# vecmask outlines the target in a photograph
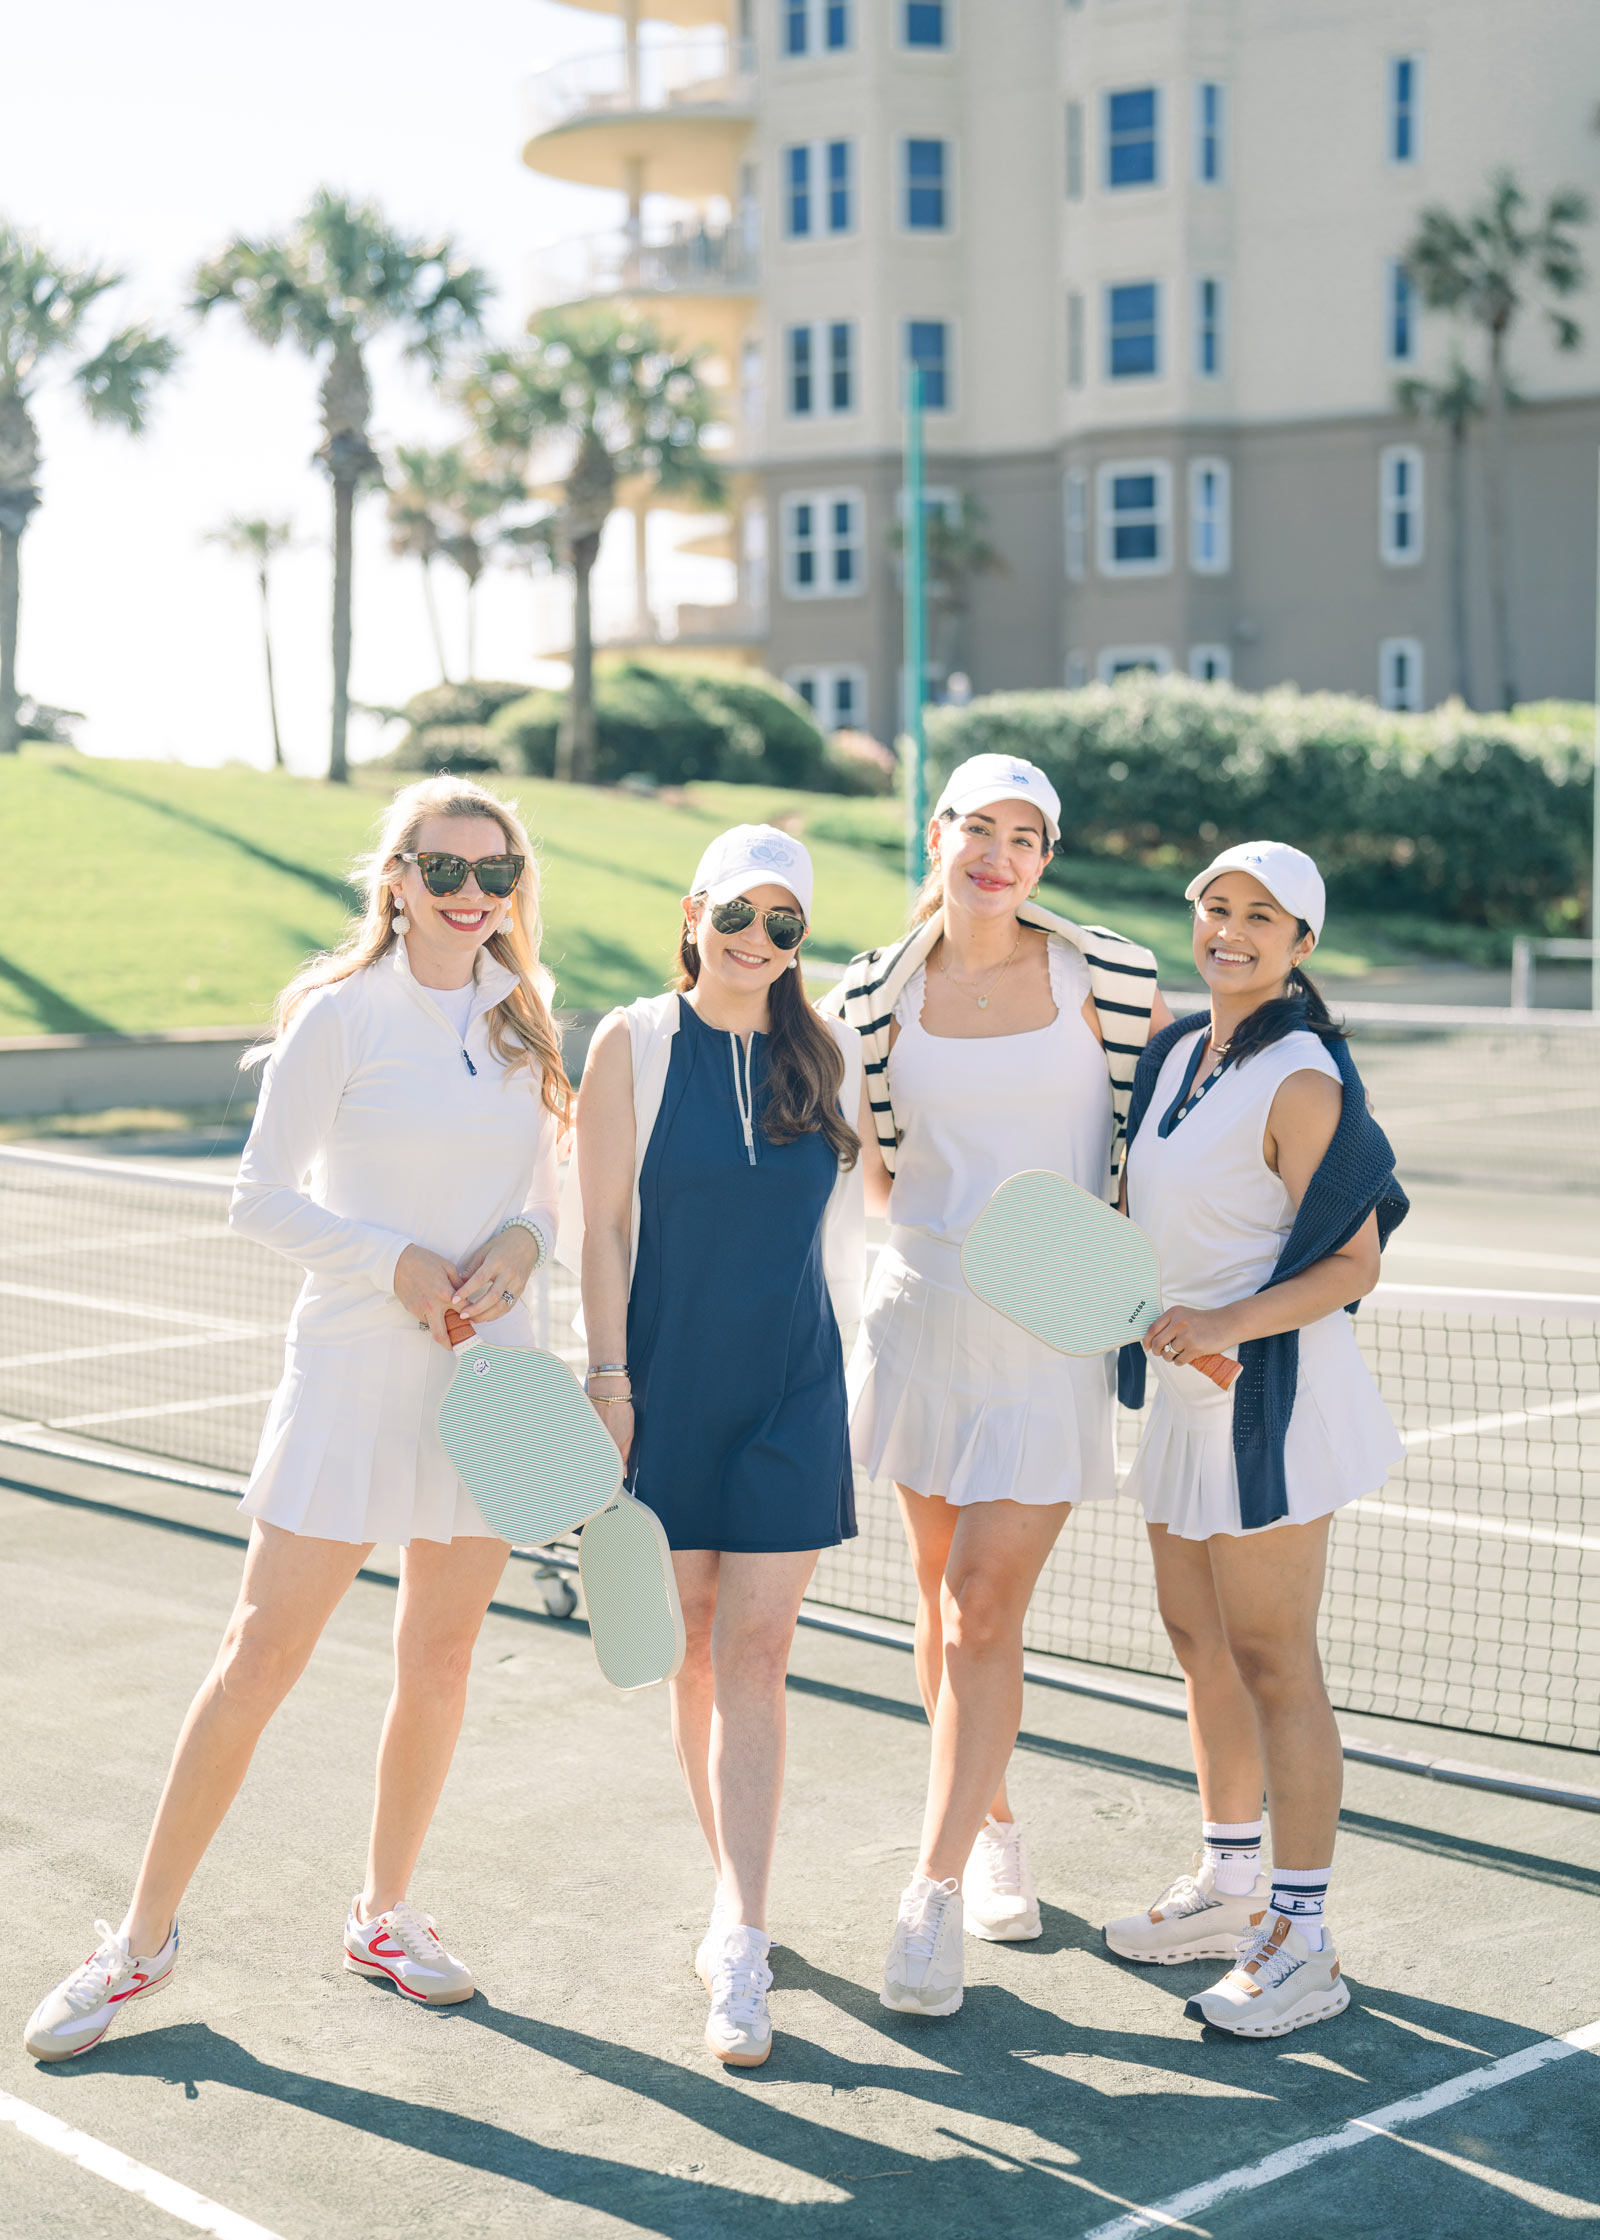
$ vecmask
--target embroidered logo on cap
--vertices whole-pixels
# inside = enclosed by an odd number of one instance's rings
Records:
[[[795,850],[780,841],[762,839],[751,844],[746,852],[751,861],[786,867],[795,862]]]

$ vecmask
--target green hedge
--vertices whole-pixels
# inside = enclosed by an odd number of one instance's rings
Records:
[[[595,688],[598,753],[594,779],[603,784],[635,775],[667,786],[702,780],[760,783],[822,791],[870,790],[868,777],[854,781],[851,766],[835,758],[803,701],[771,677],[749,669],[626,660],[598,665]],[[537,690],[500,709],[488,727],[506,759],[504,766],[538,775],[552,775],[563,695]]]
[[[447,768],[462,774],[500,772],[505,766],[501,745],[487,727],[499,709],[524,697],[528,688],[522,684],[487,679],[437,685],[413,696],[398,712],[409,726],[398,746],[383,760],[397,771],[435,771]]]
[[[1077,691],[1004,694],[928,713],[930,758],[940,779],[969,754],[991,751],[1021,755],[1045,768],[1061,793],[1064,850],[1177,869],[1199,869],[1218,845],[1256,836],[1284,839],[1313,853],[1340,901],[1519,930],[1559,930],[1579,924],[1587,907],[1593,788],[1593,710],[1544,707],[1512,716],[1479,715],[1448,705],[1428,715],[1396,716],[1358,699],[1282,689],[1258,696],[1186,680],[1134,677]]]

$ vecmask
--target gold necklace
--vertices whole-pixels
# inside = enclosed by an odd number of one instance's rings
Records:
[[[986,1009],[992,996],[1019,949],[1021,936],[1020,928],[1011,950],[1000,966],[995,970],[986,991],[980,994],[969,984],[951,974],[947,962],[942,968],[944,977],[961,992],[971,995],[980,1009]]]

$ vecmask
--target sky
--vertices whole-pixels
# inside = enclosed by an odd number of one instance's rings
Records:
[[[92,753],[260,763],[270,760],[257,593],[250,567],[204,541],[228,514],[290,516],[301,541],[274,575],[273,628],[286,759],[305,773],[325,768],[328,736],[331,490],[316,466],[318,368],[287,344],[265,350],[225,307],[199,325],[184,309],[195,265],[234,234],[284,229],[322,183],[377,201],[398,228],[430,235],[449,230],[498,285],[490,332],[511,339],[528,314],[524,274],[536,246],[618,223],[622,198],[535,177],[520,161],[522,85],[543,65],[616,42],[614,20],[551,0],[479,0],[460,16],[420,0],[278,0],[270,11],[200,0],[73,0],[72,6],[14,8],[6,28],[7,116],[0,138],[0,213],[68,258],[107,263],[126,273],[94,335],[145,317],[177,334],[184,354],[141,439],[91,425],[58,377],[39,394],[43,500],[23,539],[19,683],[24,694],[84,713],[77,740]],[[353,698],[390,707],[438,680],[417,563],[390,557],[381,495],[358,510]],[[553,682],[535,654],[559,638],[560,586],[497,569],[479,591],[478,673]],[[373,353],[376,444],[449,441],[460,431],[452,410],[394,353]],[[668,601],[732,596],[726,563],[670,556],[697,524],[663,514],[651,560]],[[631,537],[623,519],[601,554],[596,619],[623,618],[631,604]],[[453,674],[465,666],[460,578],[440,567],[437,586]],[[398,734],[358,717],[351,752],[376,753]]]

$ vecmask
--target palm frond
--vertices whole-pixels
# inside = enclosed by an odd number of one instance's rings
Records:
[[[151,393],[177,362],[178,346],[173,339],[140,322],[113,335],[98,352],[75,369],[73,378],[92,420],[119,424],[136,434],[142,432],[147,419]]]

